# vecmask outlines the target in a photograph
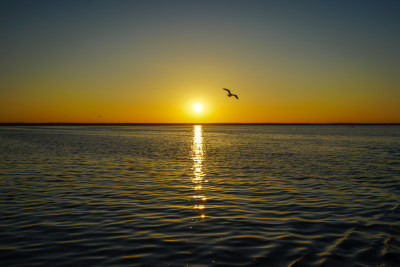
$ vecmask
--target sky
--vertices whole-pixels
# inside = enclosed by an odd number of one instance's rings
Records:
[[[154,123],[383,123],[400,123],[400,1],[360,1],[334,1],[238,1],[232,0],[170,1],[22,1],[6,0],[0,2],[0,122]],[[239,100],[227,96],[224,87],[239,95]],[[198,103],[203,109],[197,112],[192,108]]]

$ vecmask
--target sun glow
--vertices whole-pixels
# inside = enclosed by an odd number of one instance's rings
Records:
[[[193,108],[196,112],[198,112],[202,111],[203,108],[201,104],[195,104]]]

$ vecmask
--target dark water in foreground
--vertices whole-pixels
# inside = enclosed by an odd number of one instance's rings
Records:
[[[70,127],[0,127],[0,266],[169,266],[400,266],[400,126],[194,126]]]

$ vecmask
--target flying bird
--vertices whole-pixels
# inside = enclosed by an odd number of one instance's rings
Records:
[[[227,96],[229,97],[233,96],[237,98],[235,99],[238,99],[238,97],[236,94],[232,94],[229,89],[224,88],[222,89],[228,92]]]

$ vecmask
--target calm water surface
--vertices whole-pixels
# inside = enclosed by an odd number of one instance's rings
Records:
[[[0,266],[267,266],[400,266],[400,126],[153,126],[59,127],[0,127]]]

